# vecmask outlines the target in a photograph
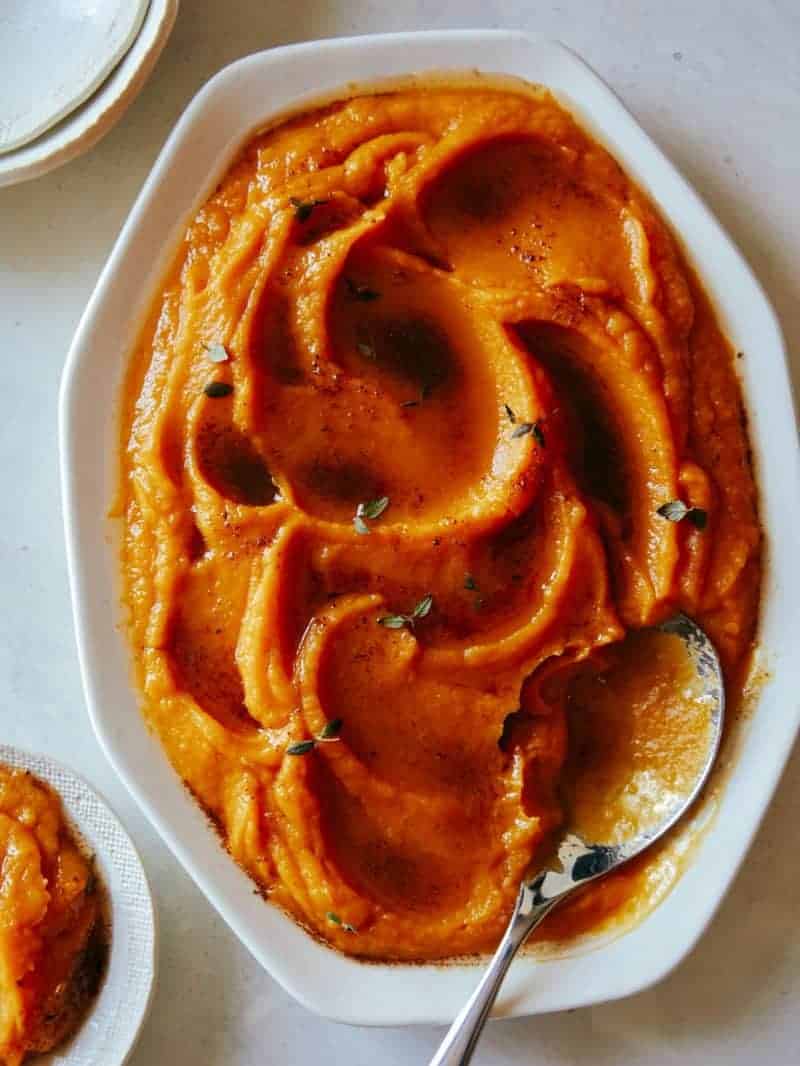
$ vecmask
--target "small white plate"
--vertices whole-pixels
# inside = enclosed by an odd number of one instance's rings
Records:
[[[100,85],[129,48],[140,28],[148,6],[148,0],[38,0],[34,3],[13,3],[0,20],[0,66],[3,71],[4,90],[0,99],[0,153],[4,153],[31,141],[77,107]]]
[[[0,186],[10,185],[37,177],[69,161],[89,149],[116,123],[144,85],[170,34],[178,9],[178,0],[150,0],[135,38],[115,66],[107,69],[100,87],[71,110],[68,114],[30,142],[0,153]],[[14,10],[37,10],[41,0],[21,0]],[[3,99],[10,80],[6,70],[2,75]],[[131,0],[129,7],[135,10],[139,7],[139,0]],[[5,118],[7,109],[4,101],[0,115],[0,121]],[[87,0],[83,6],[92,7],[92,3]]]
[[[688,868],[666,899],[638,925],[599,950],[576,952],[542,963],[525,956],[514,963],[497,1004],[497,1014],[523,1015],[587,1005],[637,992],[668,974],[688,953],[712,917],[745,854],[775,788],[800,724],[800,655],[800,568],[796,546],[800,517],[800,463],[782,334],[767,298],[740,253],[693,190],[599,77],[563,45],[531,35],[506,31],[456,30],[317,41],[260,53],[235,62],[212,79],[192,101],[169,138],[123,228],[76,333],[64,370],[60,402],[60,451],[67,553],[79,654],[90,717],[104,750],[146,814],[225,920],[276,979],[302,1003],[321,1014],[355,1024],[449,1023],[473,990],[479,973],[470,965],[364,965],[324,947],[254,892],[252,882],[224,851],[212,826],[184,787],[139,712],[120,602],[119,525],[108,517],[118,471],[120,389],[130,350],[188,223],[254,130],[285,116],[372,85],[385,88],[404,74],[447,71],[510,75],[545,84],[659,204],[705,284],[731,342],[746,355],[738,363],[749,416],[768,550],[759,639],[768,672],[750,728],[743,735],[714,819],[694,849]]]
[[[0,744],[0,763],[27,770],[53,787],[60,797],[67,820],[75,836],[94,856],[95,866],[109,898],[111,919],[111,942],[107,970],[97,998],[74,1036],[54,1051],[36,1058],[37,1066],[123,1066],[132,1051],[150,1006],[156,967],[156,923],[152,898],[141,861],[130,839],[119,821],[106,804],[86,782],[71,770],[46,756],[34,754]]]

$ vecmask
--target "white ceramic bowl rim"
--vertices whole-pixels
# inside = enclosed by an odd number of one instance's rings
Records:
[[[770,675],[730,776],[717,816],[676,888],[645,921],[601,950],[541,963],[526,957],[515,963],[497,1008],[499,1014],[522,1015],[585,1005],[638,991],[664,976],[688,953],[710,920],[744,856],[774,790],[800,723],[798,660],[793,644],[800,627],[800,571],[791,542],[800,524],[800,463],[783,342],[773,311],[745,261],[703,203],[602,81],[565,46],[523,33],[473,30],[399,34],[312,42],[260,53],[234,63],[212,79],[189,105],[161,153],[121,233],[78,328],[61,381],[60,434],[65,529],[79,655],[90,717],[107,755],[149,818],[222,916],[275,978],[300,1001],[318,1013],[360,1025],[448,1022],[475,984],[474,967],[363,965],[327,949],[253,894],[250,881],[232,862],[179,782],[137,711],[125,638],[119,631],[118,562],[106,515],[116,470],[117,430],[115,410],[126,359],[143,317],[189,217],[214,186],[249,133],[279,116],[364,84],[417,72],[474,71],[519,77],[547,85],[661,206],[702,276],[734,345],[746,354],[740,362],[762,495],[762,517],[770,538],[761,627]]]

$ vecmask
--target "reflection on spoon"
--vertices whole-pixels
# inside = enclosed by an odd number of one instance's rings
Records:
[[[722,731],[725,698],[722,671],[715,649],[702,628],[680,613],[654,629],[631,636],[628,648],[638,668],[631,671],[629,656],[609,672],[629,670],[608,686],[611,698],[598,697],[591,706],[582,702],[592,691],[578,684],[574,700],[585,716],[602,718],[604,729],[586,730],[594,742],[588,752],[579,750],[567,768],[566,782],[570,800],[569,824],[556,849],[556,860],[530,880],[523,881],[509,925],[480,984],[451,1027],[429,1066],[467,1066],[512,959],[530,934],[560,901],[578,888],[630,860],[665,834],[682,816],[698,796],[716,759]]]

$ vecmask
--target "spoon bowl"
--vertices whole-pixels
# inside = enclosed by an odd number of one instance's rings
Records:
[[[626,821],[627,831],[618,832],[616,827],[604,833],[608,839],[587,840],[578,811],[573,813],[554,852],[554,861],[530,878],[523,879],[507,929],[481,982],[454,1022],[429,1066],[465,1066],[469,1063],[511,961],[532,932],[553,908],[577,889],[607,873],[640,854],[671,829],[694,803],[706,782],[718,754],[724,720],[725,700],[724,680],[718,654],[705,632],[688,616],[679,613],[653,629],[657,632],[679,639],[688,660],[689,682],[683,694],[701,714],[704,727],[704,745],[687,771],[668,789],[661,789],[658,803],[650,803],[650,817],[640,815],[632,824]],[[615,779],[607,788],[616,795],[626,783]]]

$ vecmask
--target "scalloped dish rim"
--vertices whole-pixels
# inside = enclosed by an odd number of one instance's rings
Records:
[[[190,103],[162,150],[118,238],[76,332],[62,376],[59,419],[62,491],[68,565],[80,665],[91,722],[105,753],[156,829],[225,921],[274,978],[301,1003],[326,1017],[363,1026],[448,1023],[473,989],[478,974],[473,964],[363,964],[321,945],[278,909],[264,904],[247,875],[232,862],[140,715],[121,615],[116,540],[108,513],[116,477],[118,399],[128,353],[185,224],[252,131],[323,100],[352,94],[354,88],[408,79],[409,67],[428,78],[448,72],[520,78],[545,85],[616,158],[651,197],[679,235],[734,345],[748,356],[739,362],[756,461],[767,550],[759,640],[759,667],[768,671],[756,708],[741,735],[714,818],[694,848],[693,859],[670,894],[640,923],[612,940],[602,935],[578,950],[544,960],[528,954],[515,963],[494,1013],[503,1016],[521,1016],[588,1005],[638,992],[665,976],[687,955],[705,929],[733,879],[772,796],[800,724],[800,667],[792,652],[792,634],[800,628],[800,567],[782,530],[800,527],[800,464],[784,345],[774,311],[745,261],[702,202],[608,88],[576,55],[559,43],[511,31],[458,30],[333,39],[278,48],[241,59],[217,74]]]

